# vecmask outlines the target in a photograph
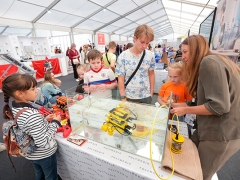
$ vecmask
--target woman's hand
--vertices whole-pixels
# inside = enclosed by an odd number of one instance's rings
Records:
[[[179,116],[182,116],[188,113],[186,109],[186,107],[176,107],[172,109],[171,108],[170,113],[175,114]]]

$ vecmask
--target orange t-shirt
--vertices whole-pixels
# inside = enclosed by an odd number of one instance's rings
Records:
[[[175,85],[171,82],[165,82],[167,83],[163,84],[158,93],[158,95],[163,97],[162,100],[162,101],[166,103],[170,96],[170,92],[171,92],[178,97],[178,99],[177,103],[182,103],[186,101],[187,100],[192,100],[192,98],[188,93],[188,91],[185,85],[185,83],[180,83],[182,84]]]

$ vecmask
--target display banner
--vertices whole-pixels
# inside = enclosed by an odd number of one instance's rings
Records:
[[[36,79],[44,78],[45,73],[46,71],[46,67],[44,66],[47,62],[51,63],[52,68],[52,72],[55,74],[60,74],[61,72],[60,66],[58,58],[52,58],[54,59],[38,60],[32,61],[32,64],[35,71],[36,69]]]
[[[100,33],[98,33],[98,45],[105,45],[105,35]]]
[[[17,72],[18,71],[18,67],[17,67],[13,65],[12,66],[9,64],[2,64],[4,65],[0,65],[0,89],[2,89],[2,82],[4,79],[4,77],[6,77],[12,74]],[[5,71],[6,71],[9,66],[11,66],[10,69],[9,68],[7,72],[4,76],[3,78],[2,76]]]
[[[228,0],[221,0],[218,2],[216,16],[215,18],[211,44],[211,50],[220,50],[224,52],[228,51],[231,52],[238,52],[240,49],[240,0],[236,0],[232,1]]]

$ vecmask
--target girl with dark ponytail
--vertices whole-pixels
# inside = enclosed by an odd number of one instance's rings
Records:
[[[30,75],[24,74],[20,74],[16,73],[9,76],[4,79],[2,83],[2,90],[4,94],[4,100],[3,117],[6,119],[12,119],[18,112],[24,108],[28,108],[27,110],[20,114],[17,120],[17,124],[19,128],[32,137],[37,148],[33,153],[25,158],[31,161],[35,169],[36,179],[46,179],[57,180],[57,165],[56,156],[57,144],[54,138],[57,129],[60,125],[61,117],[59,116],[50,115],[45,118],[34,107],[29,104],[29,101],[34,101],[37,97],[38,92],[36,88],[37,83],[34,77]],[[10,103],[9,101],[10,97],[13,98],[12,104],[12,108],[10,108]]]

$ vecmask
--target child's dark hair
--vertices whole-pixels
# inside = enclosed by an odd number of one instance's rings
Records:
[[[90,60],[95,60],[93,59],[100,58],[102,61],[102,53],[100,51],[94,49],[90,50],[88,54],[88,59],[90,63]]]
[[[3,108],[3,118],[6,119],[10,119],[9,116],[6,115],[6,113],[10,114],[12,117],[12,112],[9,105],[9,101],[10,97],[16,98],[14,97],[14,93],[17,91],[24,91],[28,90],[33,87],[35,87],[37,86],[37,82],[35,78],[33,76],[26,74],[22,74],[16,73],[11,75],[10,75],[3,80],[2,85],[2,89],[4,96],[4,104],[5,104]]]

